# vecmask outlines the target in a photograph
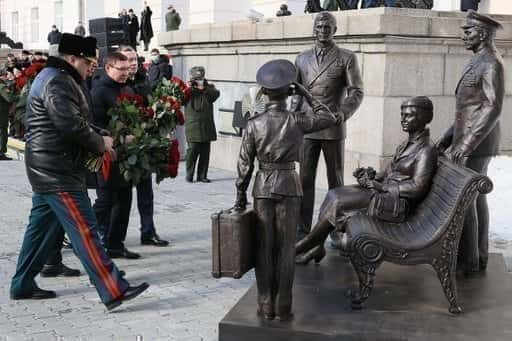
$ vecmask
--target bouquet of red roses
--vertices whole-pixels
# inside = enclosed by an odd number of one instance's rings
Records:
[[[29,67],[25,69],[15,78],[16,90],[16,107],[15,120],[23,123],[26,109],[26,105],[28,96],[32,82],[40,71],[45,67],[45,63],[37,62],[33,62]]]
[[[160,118],[167,122],[174,129],[176,125],[184,125],[184,116],[181,110],[182,106],[187,102],[190,97],[190,89],[179,77],[172,77],[170,80],[163,78],[153,93],[150,98],[150,105]]]
[[[163,109],[154,103],[149,107],[145,107],[143,99],[140,95],[129,95],[123,94],[118,97],[115,105],[107,112],[111,117],[109,129],[114,141],[114,147],[122,176],[127,180],[137,184],[146,174],[156,173],[157,183],[167,177],[176,177],[179,161],[178,140],[172,139],[176,124],[181,123],[176,113],[177,108],[168,107]],[[110,155],[105,155],[101,158],[90,158],[87,165],[90,170],[97,171],[101,168],[104,177],[109,176],[105,169],[109,168]],[[134,140],[128,141],[126,136],[133,136]]]

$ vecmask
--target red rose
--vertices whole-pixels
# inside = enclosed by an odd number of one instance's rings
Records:
[[[142,112],[143,112],[145,120],[146,119],[151,119],[155,117],[155,113],[153,109],[150,107],[145,107],[147,108],[143,108]]]
[[[16,87],[16,88],[19,92],[19,90],[23,89],[23,88],[26,84],[28,80],[26,76],[22,74],[15,79]]]

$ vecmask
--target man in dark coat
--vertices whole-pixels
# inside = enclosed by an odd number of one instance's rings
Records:
[[[477,11],[478,9],[480,0],[461,0],[461,11],[465,11],[472,10]]]
[[[286,108],[286,100],[291,92],[291,86],[296,77],[296,70],[293,64],[286,60],[273,60],[263,65],[257,72],[257,81],[269,99],[264,112],[250,118],[244,131],[238,162],[237,197],[234,208],[245,209],[247,201],[246,194],[254,168],[254,160],[258,160],[259,170],[256,174],[253,187],[254,209],[258,219],[255,269],[258,294],[258,313],[267,319],[289,320],[292,316],[292,291],[294,275],[294,243],[297,224],[299,220],[300,200],[303,194],[299,178],[295,170],[295,163],[299,161],[300,147],[304,134],[326,128],[336,123],[336,117],[318,105],[307,113],[301,112],[289,112]],[[302,86],[295,84],[294,90],[311,100],[311,97]]]
[[[93,207],[103,236],[104,244],[110,257],[117,258],[138,259],[140,255],[127,249],[124,244],[128,227],[132,198],[132,184],[125,181],[119,170],[118,162],[113,162],[110,177],[106,180],[100,171],[97,176],[98,183],[97,198]],[[105,73],[98,79],[93,79],[91,94],[95,125],[103,129],[108,129],[111,117],[106,112],[115,105],[119,94],[133,94],[132,90],[126,86],[130,69],[127,57],[119,52],[112,52],[105,59]],[[134,137],[127,136],[127,144]]]
[[[140,217],[141,229],[141,245],[168,246],[169,242],[160,238],[156,231],[154,220],[154,195],[152,185],[152,175],[150,174],[142,178],[140,182],[136,185],[137,199],[137,205]],[[126,85],[131,88],[135,94],[141,95],[144,99],[145,105],[148,105],[151,88],[143,67],[139,67],[137,52],[131,46],[121,46],[118,51],[127,56],[130,68],[129,77]]]
[[[153,30],[151,20],[152,12],[150,8],[147,4],[147,1],[144,1],[144,9],[141,13],[141,24],[140,29],[141,35],[141,39],[144,43],[144,51],[148,51],[148,49],[150,41],[154,34],[153,35]]]
[[[170,79],[172,76],[172,67],[169,63],[169,58],[167,55],[161,54],[158,49],[155,48],[151,50],[151,63],[148,72],[148,77],[150,85],[153,91],[159,83],[163,78]]]
[[[134,13],[133,9],[129,9],[128,14],[128,19],[127,23],[128,27],[128,35],[129,45],[136,49],[137,43],[137,36],[139,29],[139,24],[137,16]]]
[[[166,30],[169,31],[179,30],[179,27],[181,23],[181,18],[179,14],[176,10],[173,5],[169,5],[168,8],[168,12],[167,12],[165,17],[166,25]]]
[[[315,47],[300,53],[295,62],[298,72],[298,82],[305,86],[311,93],[315,99],[327,105],[332,112],[339,114],[342,119],[339,125],[305,135],[302,150],[302,157],[300,174],[304,193],[302,204],[302,220],[299,226],[298,236],[299,240],[309,232],[312,226],[316,173],[320,154],[322,151],[326,164],[328,186],[330,190],[343,184],[345,123],[354,113],[361,103],[363,96],[363,88],[357,60],[355,54],[351,51],[337,47],[333,40],[336,29],[336,20],[330,12],[321,12],[316,17],[314,23],[314,30],[316,37]],[[293,99],[292,106],[295,110],[310,112],[312,108],[300,96]]]
[[[33,205],[14,276],[11,281],[10,296],[13,300],[30,299],[43,299],[57,297],[55,292],[39,288],[34,279],[43,266],[60,230],[64,229],[72,241],[75,252],[81,261],[104,304],[110,310],[120,305],[124,301],[135,297],[148,288],[148,284],[144,283],[136,287],[130,287],[117,268],[106,254],[98,238],[96,227],[97,223],[88,196],[85,183],[85,159],[89,153],[97,155],[112,151],[112,138],[98,135],[88,124],[88,120],[91,115],[91,109],[81,86],[90,66],[96,57],[95,40],[64,33],[59,48],[60,58],[50,57],[46,68],[35,78],[28,97],[26,118],[27,138],[25,157],[28,178],[33,190]]]
[[[52,45],[59,44],[62,36],[62,34],[55,25],[52,25],[52,28],[48,35],[47,40],[51,46]]]
[[[473,51],[474,55],[464,70],[455,91],[456,95],[456,109],[454,122],[438,143],[441,152],[446,150],[446,154],[456,163],[461,164],[482,174],[486,175],[490,159],[499,153],[500,130],[499,119],[502,110],[505,91],[504,70],[502,58],[497,51],[494,42],[495,33],[497,29],[501,28],[501,24],[489,17],[482,15],[470,10],[467,15],[467,23],[462,26],[464,33],[463,40],[467,49]],[[468,210],[461,239],[459,261],[468,275],[486,269],[488,258],[488,243],[489,211],[485,195],[480,195],[472,207]]]
[[[0,161],[8,161],[13,159],[6,155],[7,151],[8,134],[9,116],[9,112],[12,105],[15,99],[15,94],[14,87],[12,82],[7,80],[7,70],[3,67],[0,71]]]
[[[210,83],[205,79],[205,68],[200,66],[191,67],[190,73],[191,79],[188,85],[192,88],[189,102],[185,105],[185,133],[188,145],[186,157],[186,181],[192,182],[196,164],[198,160],[197,173],[197,181],[206,183],[210,182],[207,175],[209,165],[210,149],[211,141],[215,141],[217,137],[213,114],[213,104],[221,93]]]

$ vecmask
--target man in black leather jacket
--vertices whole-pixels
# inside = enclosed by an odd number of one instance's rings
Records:
[[[121,275],[117,267],[105,253],[99,241],[96,229],[97,224],[87,193],[85,179],[85,162],[88,155],[102,155],[105,151],[112,152],[112,139],[94,132],[88,122],[91,110],[81,85],[87,74],[89,68],[96,56],[96,40],[65,33],[59,46],[60,58],[50,57],[47,66],[34,80],[27,101],[26,125],[27,133],[25,160],[28,177],[33,190],[33,205],[17,264],[16,272],[12,279],[10,291],[11,300],[56,298],[56,292],[40,289],[34,279],[42,268],[61,228],[65,230],[72,242],[75,251],[96,288],[103,303],[110,310],[120,305],[124,301],[135,297],[148,288],[147,282],[133,288]]]

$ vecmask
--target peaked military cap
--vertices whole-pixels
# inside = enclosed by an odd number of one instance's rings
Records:
[[[257,72],[256,79],[258,84],[264,88],[273,90],[285,87],[291,85],[296,79],[297,75],[297,71],[293,63],[288,60],[282,59],[277,59],[268,62],[261,66]]]
[[[473,10],[468,10],[466,18],[466,23],[460,27],[465,28],[469,28],[477,26],[489,29],[497,30],[502,28],[502,25],[497,21],[488,16],[480,14]]]
[[[68,33],[63,33],[59,45],[59,53],[65,54],[72,55],[85,58],[92,62],[97,62],[96,47],[96,38],[90,36],[88,37],[84,37]]]

